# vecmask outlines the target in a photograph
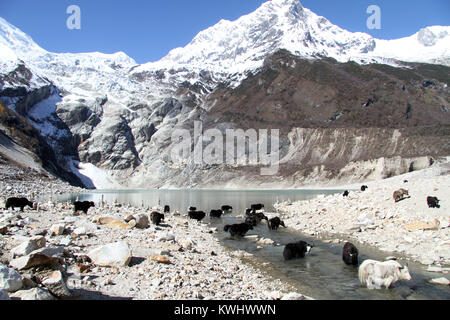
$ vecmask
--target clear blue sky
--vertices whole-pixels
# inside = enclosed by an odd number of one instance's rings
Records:
[[[223,19],[234,20],[253,11],[262,4],[263,0],[109,0],[0,0],[0,16],[30,35],[42,48],[54,52],[87,52],[98,51],[108,53],[123,51],[140,63],[156,61],[166,55],[171,49],[186,45],[199,32]],[[412,35],[421,28],[432,25],[450,25],[450,0],[430,0],[426,1],[408,0],[302,0],[302,4],[316,13],[327,18],[333,23],[347,30],[365,32],[382,39],[393,39]],[[380,6],[382,13],[382,30],[368,30],[365,22],[369,16],[366,12],[367,7],[373,4]],[[81,7],[82,30],[70,30],[66,28],[66,21],[69,16],[66,12],[67,7],[74,4]]]

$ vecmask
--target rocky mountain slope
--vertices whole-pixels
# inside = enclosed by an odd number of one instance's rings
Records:
[[[51,53],[38,46],[30,37],[0,17],[0,100],[9,111],[36,130],[38,139],[48,145],[55,157],[51,162],[65,178],[92,188],[127,187],[297,187],[307,184],[350,182],[366,177],[381,178],[429,165],[429,158],[448,155],[450,150],[449,59],[449,27],[429,27],[408,38],[390,41],[375,39],[366,34],[345,31],[305,8],[297,0],[271,0],[254,12],[235,21],[224,21],[198,34],[186,48],[173,49],[162,61],[140,65],[123,53],[109,55],[98,53],[70,54]],[[181,128],[194,131],[194,121],[202,121],[204,129],[279,129],[281,133],[281,166],[278,176],[262,177],[258,166],[198,165],[191,156],[181,165],[172,161],[171,152],[174,146],[171,136],[174,130]],[[1,132],[14,139],[7,129]]]

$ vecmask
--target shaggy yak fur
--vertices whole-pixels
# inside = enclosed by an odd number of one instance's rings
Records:
[[[282,220],[278,217],[276,217],[269,220],[268,221],[268,226],[270,230],[278,230],[280,226],[284,226],[282,227],[287,228],[284,223],[284,221],[280,221]]]
[[[161,221],[165,219],[165,215],[155,211],[151,213],[151,220],[153,223],[154,224],[158,226],[161,222]]]
[[[242,224],[225,225],[224,230],[225,232],[229,232],[231,235],[232,236],[238,236],[243,237],[249,230],[253,230],[253,228],[251,225],[244,223],[240,223]]]
[[[28,205],[31,209],[33,207],[33,203],[27,199],[25,198],[8,198],[6,202],[6,209],[12,208],[13,210],[16,208],[20,208],[22,212],[24,211],[24,207]]]
[[[352,243],[348,242],[344,245],[343,252],[343,261],[348,265],[358,265],[358,258],[359,252],[357,248]]]
[[[82,202],[76,201],[78,202],[74,202],[74,212],[81,211],[83,211],[86,215],[88,212],[89,208],[94,207],[95,207],[95,203],[93,202],[86,201]]]
[[[210,215],[210,217],[215,218],[221,218],[222,214],[223,216],[223,211],[221,210],[211,210]]]
[[[310,252],[313,247],[314,246],[310,245],[304,241],[299,241],[301,242],[287,244],[284,250],[283,255],[285,260],[290,260],[294,259],[303,258],[305,257],[305,254],[310,253]]]

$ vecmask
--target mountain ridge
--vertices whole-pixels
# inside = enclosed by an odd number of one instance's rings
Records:
[[[322,179],[332,174],[322,168],[343,166],[349,161],[367,161],[361,155],[370,154],[377,159],[384,157],[414,157],[445,154],[449,149],[448,139],[435,126],[448,124],[448,67],[438,65],[448,57],[440,57],[440,47],[447,38],[447,27],[431,27],[402,40],[416,45],[419,38],[432,54],[425,57],[437,63],[426,65],[400,62],[394,55],[376,59],[368,54],[377,48],[377,42],[367,34],[351,33],[331,24],[327,19],[316,15],[295,0],[273,0],[265,3],[257,10],[234,21],[223,20],[196,36],[188,46],[176,49],[156,63],[140,65],[124,53],[107,54],[97,53],[51,53],[39,47],[30,37],[0,18],[0,46],[8,49],[0,52],[0,99],[10,110],[25,118],[26,123],[38,130],[47,144],[52,147],[58,162],[63,169],[74,174],[88,186],[103,188],[123,183],[129,186],[149,187],[202,186],[202,178],[209,185],[222,174],[232,180],[240,169],[239,180],[246,176],[249,182],[264,183],[252,175],[256,168],[231,168],[199,166],[188,159],[185,166],[179,167],[170,161],[171,133],[176,129],[193,128],[194,121],[202,121],[206,128],[217,127],[221,128],[281,126],[283,156],[290,155],[288,159],[299,159],[298,166],[289,164],[284,174],[271,182],[276,184],[292,172],[302,177],[312,164],[322,174],[315,177]],[[300,147],[290,137],[302,131],[301,137],[310,134],[326,154],[335,155],[327,146],[340,134],[352,145],[352,133],[356,132],[369,145],[380,143],[376,138],[378,133],[390,141],[393,150],[366,150],[358,143],[359,153],[351,158],[320,158],[312,151],[313,162],[303,159]],[[399,140],[423,151],[415,153],[412,147],[398,148]],[[367,125],[374,126],[373,130],[358,130]],[[399,171],[408,167],[408,159]],[[221,183],[228,185],[226,179],[220,178]],[[217,33],[224,34],[226,38],[221,39]],[[22,45],[32,49],[21,50]],[[427,132],[422,137],[418,132]]]

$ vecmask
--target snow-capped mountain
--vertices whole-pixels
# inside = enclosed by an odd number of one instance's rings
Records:
[[[280,49],[285,49],[298,56],[306,58],[331,57],[341,62],[352,60],[362,63],[386,62],[386,58],[414,62],[439,62],[448,60],[450,45],[450,27],[433,27],[422,30],[417,34],[409,38],[390,41],[376,39],[365,33],[352,33],[335,26],[325,18],[317,15],[308,9],[303,7],[298,0],[273,0],[265,3],[253,13],[244,16],[235,21],[229,21],[223,20],[214,26],[200,33],[185,47],[172,50],[168,55],[158,62],[145,64],[133,71],[138,72],[145,70],[174,69],[188,68],[195,70],[209,70],[218,73],[226,73],[230,74],[241,73],[261,67],[265,58]]]
[[[192,164],[181,168],[170,162],[171,134],[175,128],[191,128],[193,121],[199,120],[216,124],[223,114],[213,115],[234,93],[219,91],[236,89],[250,74],[255,75],[283,48],[296,58],[287,57],[291,71],[304,61],[320,61],[324,57],[331,57],[342,63],[354,61],[360,64],[381,63],[401,68],[401,61],[450,65],[449,42],[450,27],[429,27],[408,38],[396,40],[378,40],[365,33],[353,33],[342,29],[304,7],[298,0],[271,0],[261,5],[257,10],[234,21],[222,21],[198,34],[186,47],[174,49],[160,61],[139,65],[123,52],[113,54],[93,53],[52,53],[42,48],[27,35],[0,17],[0,99],[2,103],[25,117],[38,130],[52,148],[64,168],[75,173],[86,185],[101,188],[116,186],[115,178],[132,186],[144,187],[149,186],[176,185],[179,178],[182,185],[192,185],[191,181],[205,170]],[[270,79],[260,79],[252,88],[256,93],[266,81],[263,102],[273,96],[278,98],[266,107],[269,115],[274,105],[278,116],[283,105],[291,104],[305,110],[292,110],[299,115],[307,114],[307,109],[314,106],[307,118],[329,123],[339,119],[344,122],[349,110],[341,110],[336,103],[343,96],[335,96],[336,92],[347,92],[346,88],[336,89],[337,83],[323,89],[311,76],[292,97],[296,101],[286,102],[291,99],[277,92],[282,86],[270,87]],[[342,104],[352,104],[349,108],[358,108],[369,100],[375,102],[373,96],[358,87]],[[446,97],[433,100],[447,111]],[[238,99],[235,106],[239,111],[248,107]],[[232,120],[220,124],[224,128],[232,128]],[[289,71],[273,68],[278,72],[289,75]],[[424,124],[440,117],[433,115],[433,119],[424,119]],[[323,67],[333,73],[325,62]],[[352,74],[341,81],[356,77]],[[287,123],[279,118],[276,123]]]

